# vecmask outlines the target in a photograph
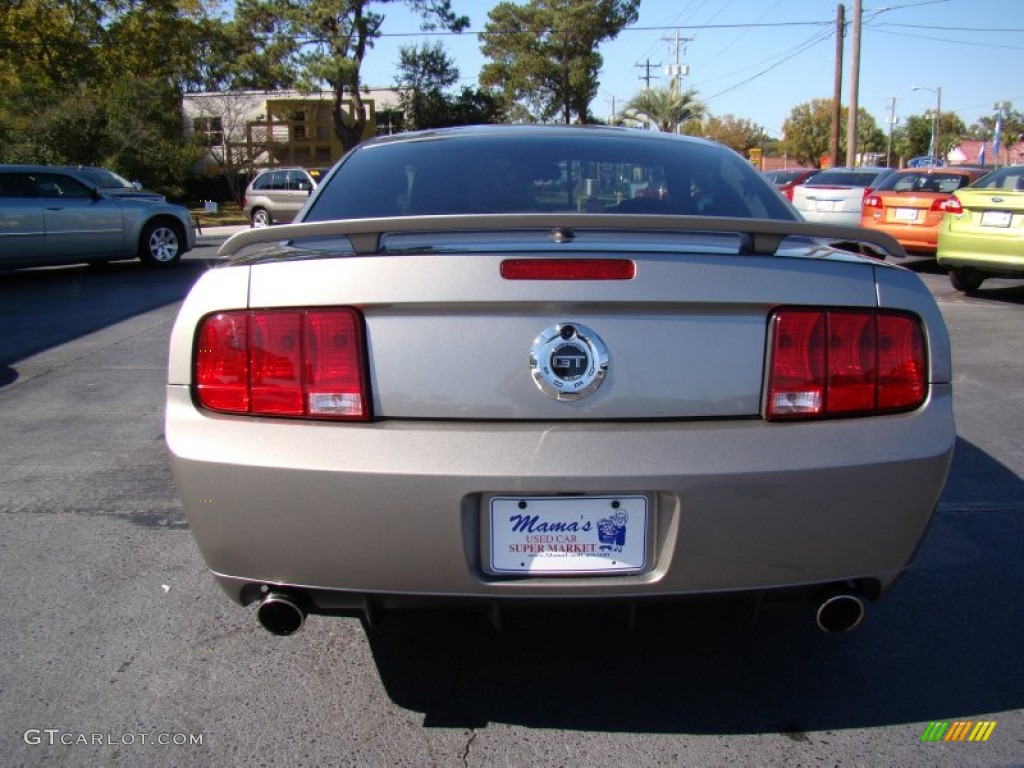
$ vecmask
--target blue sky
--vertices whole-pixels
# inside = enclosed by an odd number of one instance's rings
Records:
[[[690,71],[683,85],[695,88],[713,114],[748,118],[777,136],[792,108],[813,98],[831,98],[834,78],[836,0],[642,0],[639,21],[600,48],[604,58],[599,95],[592,104],[592,112],[603,119],[611,115],[613,96],[618,109],[643,86],[641,62],[664,65],[674,61],[674,45],[661,38],[690,37],[682,57]],[[942,91],[942,112],[955,111],[967,125],[992,112],[993,102],[1010,101],[1015,109],[1024,110],[1024,0],[864,0],[859,102],[886,129],[890,100],[895,96],[897,117],[923,113],[936,106],[936,93],[911,89],[916,85]],[[482,31],[493,3],[486,0],[452,0],[453,9],[471,18],[470,33],[429,37],[418,32],[418,19],[400,6],[385,6],[384,36],[364,61],[363,82],[369,86],[392,85],[399,46],[440,39],[458,65],[464,84],[474,85],[483,62],[475,32]],[[849,102],[851,34],[845,38],[843,104]],[[652,85],[668,84],[663,69],[654,67]],[[852,17],[853,0],[845,0],[847,20]]]

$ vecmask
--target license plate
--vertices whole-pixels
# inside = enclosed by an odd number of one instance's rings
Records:
[[[815,210],[819,212],[833,212],[835,209],[835,201],[829,200],[815,200]]]
[[[490,570],[495,573],[566,574],[637,573],[647,568],[648,498],[639,494],[623,496],[495,497],[490,500]]]
[[[1004,227],[1009,227],[1012,220],[1012,213],[1009,211],[983,211],[981,221],[981,226]]]
[[[894,220],[902,222],[914,222],[917,218],[917,209],[911,208],[896,208],[894,211]]]

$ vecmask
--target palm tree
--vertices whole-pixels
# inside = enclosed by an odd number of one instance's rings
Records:
[[[702,120],[707,113],[707,108],[697,97],[697,93],[693,88],[679,93],[670,88],[652,88],[643,90],[631,99],[626,106],[623,113],[626,120],[636,123],[653,125],[661,132],[675,132],[680,124],[690,120]]]

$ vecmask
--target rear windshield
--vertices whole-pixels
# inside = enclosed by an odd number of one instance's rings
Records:
[[[736,154],[714,145],[623,137],[543,134],[534,135],[425,136],[359,147],[348,155],[312,201],[304,221],[441,214],[580,212],[674,214],[795,219],[772,186]]]
[[[766,176],[776,184],[786,184],[791,182],[798,178],[804,172],[800,170],[788,170],[784,171],[779,171],[769,172]]]
[[[964,186],[969,182],[969,178],[966,174],[958,173],[933,173],[897,172],[891,176],[878,186],[877,191],[916,192],[924,192],[951,193]]]
[[[1024,166],[1006,166],[987,175],[973,184],[973,188],[1011,190],[1016,191],[1024,190]]]
[[[836,186],[871,187],[878,175],[877,171],[866,172],[834,171],[825,170],[818,174],[807,183],[812,186]]]

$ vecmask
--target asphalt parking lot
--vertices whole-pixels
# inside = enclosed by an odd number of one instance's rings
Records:
[[[166,459],[162,418],[167,339],[178,304],[197,275],[217,261],[212,246],[225,233],[208,231],[179,269],[156,273],[132,263],[0,273],[0,568],[7,598],[0,608],[0,754],[5,765],[105,765],[602,766],[761,765],[1024,766],[1024,621],[1020,595],[1024,593],[1024,284],[991,280],[977,297],[962,297],[927,260],[913,263],[939,302],[953,338],[958,446],[949,485],[912,571],[854,633],[824,636],[800,612],[768,611],[753,625],[746,607],[727,604],[641,611],[632,630],[624,617],[546,612],[513,618],[502,634],[481,617],[451,614],[397,616],[369,636],[357,620],[313,617],[295,638],[275,638],[257,627],[251,611],[228,602],[206,573],[176,498]],[[985,743],[922,743],[922,733],[935,721],[996,722]]]

